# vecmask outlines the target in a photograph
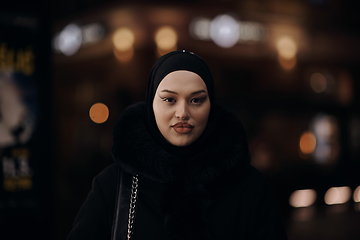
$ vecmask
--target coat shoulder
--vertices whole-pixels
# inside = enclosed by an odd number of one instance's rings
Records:
[[[119,170],[119,166],[114,163],[113,163],[100,172],[95,178],[96,180],[100,185],[100,186],[105,185],[114,181],[115,179],[115,183],[118,178]]]
[[[103,170],[94,178],[94,183],[92,184],[97,184],[99,187],[108,204],[112,204],[115,200],[116,198],[117,188],[119,176],[121,173],[118,166],[115,163],[110,165]]]
[[[111,226],[112,226],[114,209],[117,191],[117,185],[119,173],[118,166],[114,164],[112,164],[99,173],[93,180],[92,188],[87,198],[80,209],[78,214],[74,222],[72,231],[68,234],[68,240],[86,239],[90,240],[110,238]]]

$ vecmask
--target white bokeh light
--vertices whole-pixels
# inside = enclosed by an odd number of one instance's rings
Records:
[[[235,45],[239,40],[240,35],[240,31],[238,21],[231,16],[226,14],[222,15],[220,15],[213,19],[210,26],[210,36],[213,41],[219,46],[225,48],[229,48]]]
[[[338,161],[338,157],[340,149],[339,144],[339,130],[338,123],[337,119],[333,116],[319,113],[320,114],[316,115],[311,124],[311,129],[314,133],[316,138],[316,147],[313,153],[314,159],[316,163],[326,165],[330,165],[334,164]]]
[[[69,24],[62,30],[59,36],[58,45],[59,48],[62,53],[67,56],[70,56],[76,53],[80,47],[82,43],[82,33],[81,29],[78,25],[74,24]]]

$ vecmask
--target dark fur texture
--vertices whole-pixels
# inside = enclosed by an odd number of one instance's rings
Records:
[[[177,240],[184,239],[212,239],[207,231],[206,216],[206,210],[211,204],[211,191],[219,181],[224,181],[224,178],[244,173],[249,165],[250,159],[245,133],[242,125],[235,115],[221,108],[217,107],[218,121],[211,136],[211,140],[205,151],[186,160],[182,160],[166,151],[159,145],[154,142],[146,129],[144,122],[145,116],[145,104],[141,103],[132,106],[124,111],[114,129],[114,145],[112,149],[112,153],[116,163],[120,165],[123,170],[131,174],[137,174],[159,182],[166,183],[166,188],[163,195],[161,204],[164,215],[164,227],[167,239]]]

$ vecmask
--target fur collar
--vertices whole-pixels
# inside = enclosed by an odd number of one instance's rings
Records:
[[[213,201],[214,191],[227,181],[229,177],[240,177],[248,168],[250,161],[245,133],[243,127],[235,115],[221,108],[217,108],[218,120],[211,137],[212,141],[204,151],[190,159],[182,160],[166,151],[162,147],[155,143],[147,131],[144,124],[145,114],[145,105],[141,103],[130,107],[123,112],[114,129],[114,142],[112,153],[116,163],[127,173],[141,175],[149,179],[159,182],[166,183],[161,199],[160,205],[164,218],[164,224],[165,238],[170,240],[211,240],[211,235],[207,226],[206,214]]]
[[[123,170],[131,174],[137,174],[159,182],[167,182],[176,180],[194,184],[199,183],[205,183],[213,180],[223,173],[235,168],[246,168],[249,164],[250,160],[245,132],[240,122],[235,115],[219,107],[217,108],[218,120],[212,135],[212,140],[206,150],[184,161],[168,152],[163,149],[160,145],[156,144],[148,132],[143,122],[145,118],[145,107],[144,103],[139,103],[129,107],[123,112],[114,129],[114,144],[112,149],[112,153],[116,163],[120,165]]]

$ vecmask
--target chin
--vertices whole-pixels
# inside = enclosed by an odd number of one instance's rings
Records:
[[[176,146],[180,147],[184,147],[189,145],[195,141],[190,140],[186,140],[184,141],[171,141],[170,143]]]

